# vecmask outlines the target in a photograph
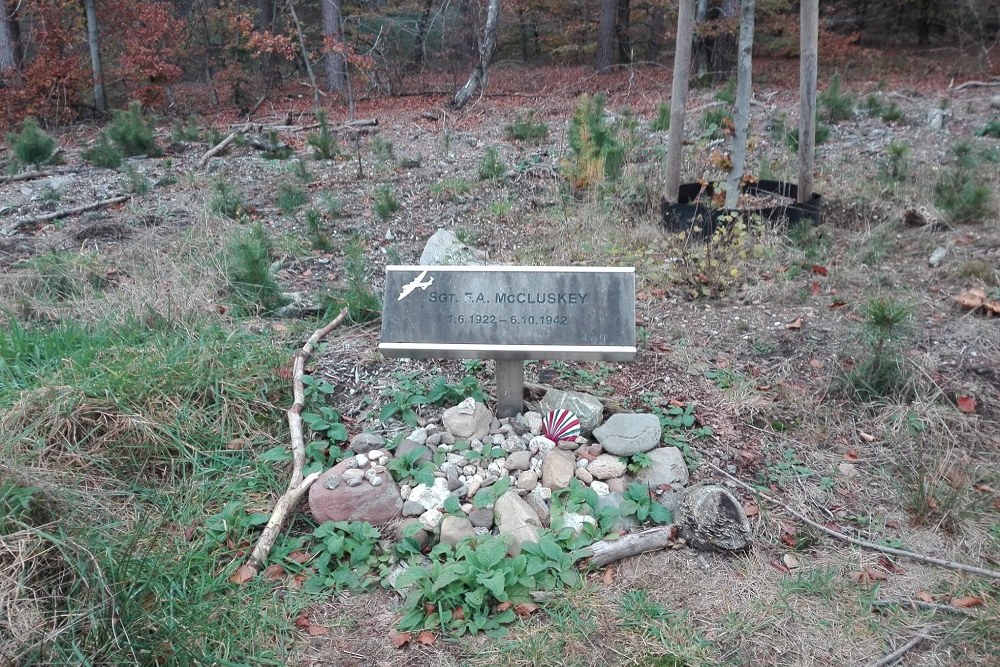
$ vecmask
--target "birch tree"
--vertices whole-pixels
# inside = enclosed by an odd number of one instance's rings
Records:
[[[486,87],[488,75],[488,68],[495,49],[499,25],[500,5],[500,0],[489,0],[486,20],[483,32],[482,38],[478,40],[478,61],[465,85],[457,92],[452,101],[452,108],[461,109],[468,101],[477,89]]]
[[[737,208],[746,158],[750,109],[750,99],[752,87],[752,56],[755,6],[755,0],[742,0],[740,15],[738,58],[738,74],[736,94],[735,121],[735,134],[731,160],[732,164],[726,184],[725,208],[732,210]]]
[[[670,126],[667,153],[665,160],[665,173],[663,197],[668,203],[677,203],[679,194],[680,174],[682,155],[682,145],[686,112],[686,101],[688,90],[694,28],[695,0],[680,0],[679,5],[677,33],[671,93]]]
[[[813,191],[813,176],[815,164],[815,129],[817,72],[818,18],[818,0],[802,0],[800,8],[800,88],[798,170],[798,201],[801,203],[810,201]]]
[[[99,27],[97,19],[95,0],[84,0],[87,26],[87,35],[91,59],[95,105],[99,111],[106,112],[108,108],[105,90],[99,38]]]

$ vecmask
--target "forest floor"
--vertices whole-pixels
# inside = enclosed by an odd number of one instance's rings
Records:
[[[789,228],[760,225],[711,245],[718,265],[699,266],[705,245],[662,229],[658,202],[667,132],[651,129],[669,92],[669,70],[629,67],[601,77],[583,69],[495,68],[487,95],[454,114],[441,94],[357,101],[353,110],[324,99],[339,155],[317,160],[307,139],[318,132],[306,88],[264,101],[244,138],[202,167],[202,154],[246,120],[229,115],[157,121],[161,157],[130,158],[119,170],[87,167],[79,157],[99,128],[81,124],[58,133],[65,173],[0,183],[0,309],[8,323],[0,337],[0,495],[13,522],[0,525],[0,564],[15,574],[0,581],[1,657],[29,665],[85,653],[94,661],[151,663],[358,665],[738,665],[872,664],[922,634],[899,665],[995,665],[1000,649],[1000,581],[897,558],[824,536],[705,465],[719,466],[826,526],[852,537],[996,571],[1000,558],[1000,318],[962,307],[956,298],[974,287],[1000,300],[1000,87],[960,86],[962,80],[996,81],[995,70],[955,79],[940,58],[866,52],[843,68],[847,111],[817,150],[816,189],[823,197],[823,225]],[[293,554],[310,550],[311,523],[301,511],[285,535],[284,559],[265,581],[230,582],[286,481],[285,465],[263,456],[288,441],[282,410],[290,404],[289,363],[306,337],[340,308],[382,292],[386,264],[416,264],[426,239],[446,228],[499,264],[635,266],[639,356],[631,363],[527,363],[527,379],[612,398],[627,411],[661,400],[692,404],[711,438],[688,437],[693,481],[730,484],[752,516],[753,548],[744,555],[715,555],[688,549],[643,554],[586,576],[583,587],[556,592],[503,637],[439,635],[397,649],[391,639],[401,614],[401,598],[376,584],[326,595],[306,594]],[[492,365],[389,359],[378,354],[378,324],[361,322],[336,330],[310,362],[311,373],[335,388],[329,399],[350,435],[368,430],[394,437],[411,427],[376,417],[398,387],[427,388],[438,374],[455,383],[470,375],[490,394]],[[748,170],[760,178],[795,182],[797,160],[787,135],[797,122],[796,68],[791,60],[758,65]],[[607,94],[606,121],[624,148],[625,167],[616,182],[572,188],[566,174],[588,173],[574,156],[566,132],[583,94]],[[725,88],[693,88],[684,151],[684,181],[723,179]],[[295,301],[282,317],[234,298],[233,273],[255,233],[267,249],[266,269]],[[970,183],[987,188],[987,201],[962,221],[945,195]],[[126,194],[129,201],[47,223],[33,217]],[[546,137],[516,141],[507,127],[520,121],[546,125]],[[879,307],[899,322],[878,342]],[[277,142],[291,149],[282,160],[258,148]],[[948,251],[937,267],[928,258],[941,247]],[[929,224],[907,224],[911,208]]]

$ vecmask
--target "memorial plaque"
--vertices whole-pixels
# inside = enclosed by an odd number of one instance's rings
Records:
[[[433,358],[489,358],[501,360],[548,359],[629,361],[635,357],[635,280],[633,268],[599,267],[419,266],[387,266],[380,351],[391,357]]]

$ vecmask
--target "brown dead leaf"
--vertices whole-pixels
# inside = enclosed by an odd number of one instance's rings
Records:
[[[934,597],[929,592],[925,591],[919,591],[915,597],[919,600],[929,603],[934,603],[935,601]]]
[[[983,604],[983,599],[972,596],[964,596],[952,600],[951,605],[958,608],[969,608],[979,606]]]
[[[960,411],[967,414],[972,414],[976,413],[977,407],[977,402],[975,397],[964,395],[958,397],[956,402],[959,410]]]
[[[435,643],[436,639],[435,635],[431,632],[427,630],[423,630],[416,637],[416,641],[421,644],[426,646],[428,645],[432,645]]]
[[[326,634],[330,631],[327,627],[316,625],[309,625],[306,629],[307,634],[311,636],[321,636]]]
[[[860,457],[856,449],[850,448],[844,455],[844,460],[849,461],[858,461]]]
[[[986,301],[986,294],[983,288],[976,287],[965,291],[958,295],[956,299],[960,306],[967,309],[977,309],[983,306]]]
[[[308,552],[297,550],[287,556],[288,559],[292,561],[300,564],[304,564],[310,560],[312,556]]]
[[[790,570],[797,569],[800,565],[798,559],[794,555],[790,554],[785,554],[782,558],[783,564]]]
[[[312,623],[307,613],[303,612],[295,620],[295,626],[301,628],[306,628],[313,624]]]
[[[274,563],[265,568],[261,576],[270,581],[278,581],[284,576],[285,572],[284,568],[279,563]]]
[[[813,281],[811,288],[811,294],[813,297],[817,296],[821,294],[821,284],[817,281]]]
[[[869,567],[864,567],[860,571],[848,574],[848,577],[856,583],[869,586],[877,582],[887,580],[887,575],[883,572],[874,569]]]
[[[428,616],[429,615],[433,614],[436,610],[436,606],[432,603],[428,602],[426,602],[424,606],[425,606],[425,612]]]
[[[456,620],[463,620],[465,619],[463,607],[459,606],[452,610],[452,618]]]
[[[399,649],[406,645],[413,640],[410,632],[395,632],[390,634],[390,640],[395,648]]]
[[[812,265],[811,270],[813,274],[824,276],[828,276],[828,270],[825,266],[819,265]]]
[[[994,316],[1000,316],[1000,300],[988,300],[982,305],[987,314]]]
[[[865,440],[865,441],[870,443],[876,441],[876,436],[863,431],[859,431],[859,436]]]
[[[803,321],[801,317],[797,317],[795,320],[785,325],[785,328],[789,330],[801,330],[803,325]]]
[[[819,370],[823,368],[824,364],[822,360],[816,359],[815,358],[810,360],[810,366],[815,369]]]
[[[184,532],[184,537],[185,541],[191,541],[200,522],[199,521],[195,521],[186,528]]]
[[[977,492],[988,493],[993,493],[996,491],[988,485],[984,484],[977,484],[973,487]]]
[[[752,502],[748,502],[743,504],[744,514],[749,518],[751,518],[759,515],[759,509],[758,505]]]
[[[230,576],[229,581],[235,584],[243,584],[252,579],[256,574],[255,568],[248,564],[242,564],[234,574]]]
[[[497,605],[496,610],[497,612],[501,613],[511,608],[512,607],[512,603],[508,601],[501,603]]]
[[[609,587],[614,581],[614,567],[607,567],[604,572],[603,577],[603,583]]]
[[[539,608],[535,603],[520,603],[515,606],[514,609],[516,615],[522,618],[527,618]]]
[[[270,325],[272,330],[281,333],[286,333],[290,330],[288,326],[280,322],[274,322]]]
[[[789,574],[790,570],[781,560],[776,559],[769,562],[772,568],[783,574]]]
[[[900,574],[905,571],[902,567],[884,555],[881,555],[878,560],[879,565],[891,574]]]

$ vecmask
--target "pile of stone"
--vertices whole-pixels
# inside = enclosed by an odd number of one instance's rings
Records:
[[[440,419],[415,430],[394,449],[397,457],[416,451],[421,459],[443,461],[434,468],[434,483],[397,486],[386,466],[390,456],[380,435],[364,433],[350,441],[355,456],[326,471],[310,489],[309,506],[316,521],[366,521],[380,525],[401,516],[400,534],[411,524],[420,523],[415,537],[422,542],[434,535],[443,543],[455,543],[469,536],[494,532],[509,536],[510,552],[517,553],[525,541],[538,541],[539,531],[549,523],[552,492],[569,487],[574,478],[594,491],[602,505],[620,506],[632,477],[627,474],[626,458],[644,452],[653,463],[635,474],[634,479],[658,493],[658,500],[673,511],[682,505],[682,492],[688,481],[688,469],[678,448],[661,445],[661,425],[656,414],[615,414],[602,424],[603,407],[599,400],[584,393],[549,390],[540,402],[540,412],[529,412],[497,421],[487,407],[470,398],[444,412]],[[566,408],[580,419],[580,436],[556,443],[543,434],[543,413]],[[485,507],[475,507],[477,494],[490,494],[492,485],[507,476],[510,488]],[[565,515],[565,524],[578,527],[596,520],[589,515]],[[465,516],[446,514],[445,502],[454,495]],[[636,527],[625,518],[621,528]]]

